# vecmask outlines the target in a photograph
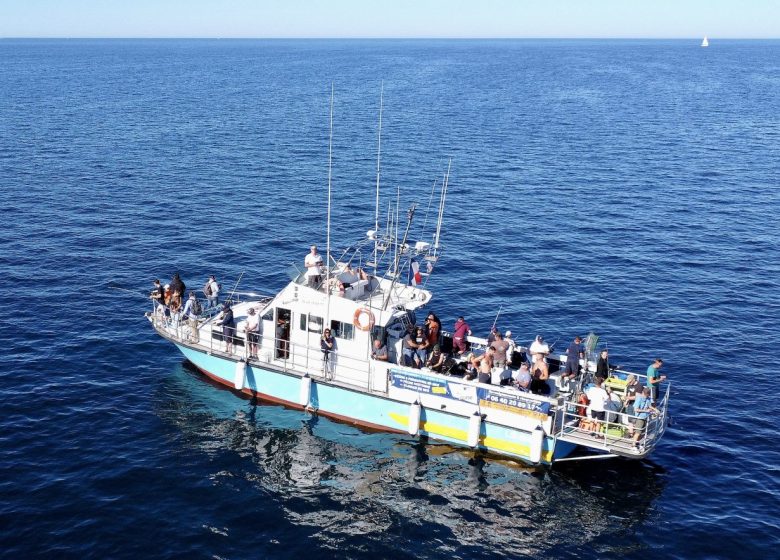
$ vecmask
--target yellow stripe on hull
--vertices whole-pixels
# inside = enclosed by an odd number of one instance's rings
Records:
[[[489,449],[527,458],[530,458],[530,447],[519,443],[493,437],[489,437],[480,435],[480,444]],[[433,436],[441,436],[467,443],[468,431],[438,424],[428,421],[421,421],[419,428],[421,432],[425,432]],[[389,415],[395,421],[404,426],[408,426],[409,417],[404,415],[391,412]],[[545,449],[542,454],[542,460],[546,462],[551,462],[553,453]]]

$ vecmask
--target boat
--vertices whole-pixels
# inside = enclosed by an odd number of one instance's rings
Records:
[[[621,395],[626,396],[630,374],[645,386],[646,376],[613,368],[606,382],[613,392],[602,420],[594,421],[582,399],[595,377],[598,336],[592,333],[585,339],[575,381],[562,379],[561,369],[567,358],[550,350],[530,356],[530,347],[514,344],[507,350],[505,367],[483,373],[490,378],[468,375],[469,355],[458,350],[469,344],[470,356],[488,352],[489,339],[440,330],[436,342],[447,359],[431,369],[404,356],[404,338],[413,331],[421,311],[432,309],[433,291],[427,287],[442,256],[441,232],[450,174],[449,164],[440,184],[434,181],[430,200],[439,189],[438,213],[433,233],[418,240],[409,239],[416,207],[409,208],[403,228],[398,201],[394,212],[391,206],[382,232],[379,226],[380,191],[378,150],[374,228],[338,254],[330,248],[330,168],[328,183],[327,257],[293,263],[286,286],[273,295],[237,291],[238,281],[222,307],[232,310],[237,329],[225,330],[220,322],[224,312],[216,305],[186,321],[153,299],[153,309],[145,314],[157,334],[177,347],[190,364],[209,378],[245,396],[373,430],[390,432],[463,447],[536,465],[548,465],[567,460],[622,457],[640,459],[648,456],[660,441],[667,427],[670,384],[666,384],[653,412],[637,419],[623,409]],[[533,392],[512,383],[526,359],[545,361],[550,375],[534,379]],[[251,314],[259,329],[247,335],[246,326]],[[321,343],[326,329],[332,334],[332,347]],[[381,148],[381,100],[379,144]],[[333,99],[331,92],[331,132]]]
[[[702,41],[701,46],[702,47],[707,47],[709,46],[709,42],[707,37],[705,36]]]
[[[146,314],[156,332],[179,349],[185,358],[205,376],[245,396],[373,430],[397,433],[472,449],[533,464],[551,465],[564,460],[619,457],[640,459],[649,455],[663,436],[668,420],[669,383],[657,404],[657,412],[648,418],[636,445],[629,432],[635,420],[618,406],[607,412],[605,421],[593,423],[580,399],[596,369],[597,335],[587,337],[579,381],[574,388],[561,382],[560,373],[567,356],[551,353],[546,359],[550,372],[543,395],[522,391],[511,385],[501,385],[499,374],[491,384],[463,378],[465,356],[454,353],[452,332],[442,331],[439,343],[442,351],[453,356],[446,371],[440,372],[405,362],[401,342],[424,308],[430,309],[434,293],[427,287],[442,253],[437,231],[432,241],[409,241],[407,236],[414,212],[411,208],[403,237],[395,235],[392,223],[384,232],[373,231],[335,257],[329,254],[319,282],[313,284],[302,263],[293,266],[290,282],[274,296],[233,290],[228,301],[238,325],[229,350],[219,319],[221,312],[219,306],[205,310],[195,324],[167,315],[162,304]],[[261,319],[256,351],[248,343],[244,327],[251,308]],[[618,400],[631,372],[614,369],[606,382]],[[527,359],[529,348],[518,344],[508,358],[508,372],[514,372]],[[336,346],[325,360],[320,341],[325,327],[332,330]],[[468,335],[471,352],[480,353],[488,347],[488,339]],[[378,339],[388,350],[387,362],[372,357],[372,344]],[[647,377],[634,373],[643,385]]]

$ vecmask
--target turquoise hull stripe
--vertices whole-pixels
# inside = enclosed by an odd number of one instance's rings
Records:
[[[410,405],[374,395],[323,384],[315,378],[312,384],[310,404],[320,411],[352,419],[358,424],[367,424],[399,431],[406,431]],[[245,389],[256,391],[299,406],[300,378],[255,366],[247,366],[246,371]],[[469,418],[430,409],[423,409],[421,416],[421,425],[435,427],[436,433],[427,434],[424,430],[420,432],[437,440],[464,447],[469,425]],[[197,367],[233,386],[236,366],[235,362],[177,345],[184,356]],[[526,448],[530,446],[530,433],[516,430],[490,423],[483,423],[481,433],[483,439],[495,441],[506,441]],[[569,454],[576,446],[559,440],[555,449],[555,458],[561,458]],[[528,460],[528,455],[482,445],[483,449]],[[546,438],[543,445],[543,459],[549,456],[553,442],[552,438]]]

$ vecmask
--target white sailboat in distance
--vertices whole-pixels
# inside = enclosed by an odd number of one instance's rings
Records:
[[[709,46],[709,42],[707,37],[705,36],[703,39],[702,44],[701,42],[701,47],[707,47]]]

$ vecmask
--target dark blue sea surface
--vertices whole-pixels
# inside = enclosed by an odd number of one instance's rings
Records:
[[[766,558],[780,547],[780,458],[776,394],[780,332],[780,41],[715,41],[705,50],[693,41],[158,41],[0,40],[0,263],[5,295],[0,347],[0,556],[7,558],[463,558]],[[673,425],[650,460],[571,463],[540,470],[402,436],[370,433],[298,412],[251,402],[211,384],[189,368],[173,346],[156,337],[143,316],[152,279],[180,271],[187,285],[199,288],[212,272],[229,288],[243,271],[242,289],[274,292],[286,284],[289,264],[302,261],[310,243],[325,244],[330,83],[335,87],[333,138],[333,243],[342,248],[373,228],[379,93],[383,81],[382,207],[419,203],[413,235],[421,233],[432,185],[453,162],[443,236],[446,252],[428,286],[435,293],[432,308],[448,327],[461,312],[484,335],[502,305],[499,325],[523,342],[540,333],[563,346],[573,335],[596,331],[609,346],[614,362],[643,371],[655,356],[663,357],[672,386]]]

